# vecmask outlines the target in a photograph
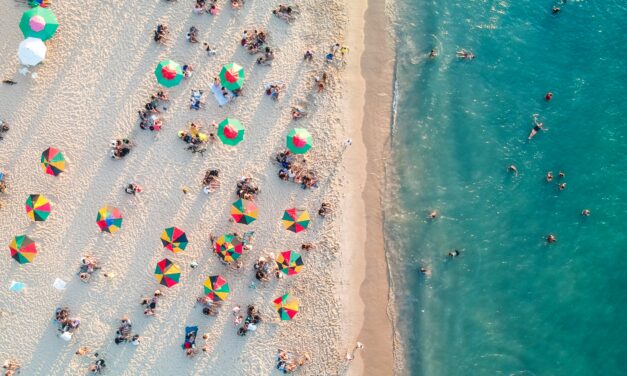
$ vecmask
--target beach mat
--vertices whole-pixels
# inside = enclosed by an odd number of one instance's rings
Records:
[[[228,102],[228,100],[223,96],[222,92],[221,87],[215,85],[211,85],[211,91],[213,92],[214,96],[220,107],[225,106]]]

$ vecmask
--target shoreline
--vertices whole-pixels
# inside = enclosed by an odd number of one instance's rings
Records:
[[[349,93],[344,99],[347,110],[344,115],[347,124],[354,124],[350,129],[350,136],[353,140],[352,150],[348,152],[344,164],[350,177],[348,195],[361,199],[344,200],[345,215],[341,225],[354,234],[346,242],[352,239],[358,248],[342,256],[351,278],[346,284],[349,301],[344,303],[352,324],[347,329],[349,346],[353,346],[355,341],[364,342],[365,350],[363,354],[356,353],[348,374],[360,375],[365,374],[379,375],[394,374],[394,333],[392,320],[389,315],[390,293],[389,274],[384,244],[382,201],[381,193],[383,189],[385,170],[385,160],[389,151],[390,128],[380,125],[391,124],[393,92],[393,72],[394,62],[393,45],[387,28],[389,24],[385,2],[364,0],[358,3],[347,3],[349,22],[347,33],[347,44],[352,47],[352,55],[360,58],[349,61],[345,81]],[[359,226],[355,226],[355,218],[363,218]],[[372,304],[384,300],[387,304]],[[345,243],[342,248],[350,249]]]

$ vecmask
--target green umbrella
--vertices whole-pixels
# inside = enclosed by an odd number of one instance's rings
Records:
[[[177,63],[171,60],[164,60],[159,63],[155,69],[155,73],[157,80],[161,85],[169,88],[178,85],[182,80],[184,75],[181,66]]]
[[[41,7],[34,7],[24,12],[20,21],[19,26],[25,38],[32,37],[45,41],[51,38],[55,33],[58,27],[58,22],[54,13],[49,9]]]
[[[243,85],[245,77],[244,69],[239,65],[235,63],[229,63],[223,67],[219,75],[222,86],[229,90],[236,90],[240,89]]]
[[[219,124],[218,129],[218,136],[224,144],[234,146],[243,140],[244,136],[244,127],[238,120],[230,118],[226,118]]]
[[[295,128],[288,134],[286,142],[289,150],[296,154],[304,154],[312,147],[313,141],[311,134],[306,130],[302,128]]]

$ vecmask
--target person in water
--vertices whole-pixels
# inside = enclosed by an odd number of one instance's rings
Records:
[[[516,176],[518,176],[518,171],[515,165],[510,165],[510,167],[509,165],[507,169],[508,171],[509,172],[515,173],[513,174]]]
[[[545,96],[545,100],[548,101],[550,101],[552,99],[553,95],[553,93],[551,92],[547,92]]]
[[[533,116],[534,126],[530,133],[528,137],[528,140],[530,140],[541,130],[545,130],[543,127],[543,123],[538,120],[538,114],[534,114]]]
[[[436,219],[438,215],[437,211],[433,210],[434,211],[431,211],[427,219]]]
[[[438,54],[436,49],[431,49],[430,53],[428,55],[429,58],[433,58],[437,57]]]
[[[555,243],[557,241],[556,237],[552,234],[549,234],[546,239],[548,243]]]
[[[552,171],[548,171],[546,175],[546,180],[547,182],[551,182],[553,179],[553,175]]]
[[[448,252],[448,257],[452,258],[456,257],[460,255],[460,251],[456,249],[455,250]]]
[[[582,213],[581,211],[582,216],[586,217],[590,216],[591,213],[589,209],[584,209],[583,211],[582,209]]]

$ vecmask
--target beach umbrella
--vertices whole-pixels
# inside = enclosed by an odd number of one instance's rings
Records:
[[[218,126],[218,136],[224,144],[234,146],[243,140],[244,136],[244,127],[238,120],[230,118],[225,118]]]
[[[228,284],[226,280],[220,275],[216,275],[214,276],[210,276],[204,283],[204,293],[214,302],[221,301],[225,301],[230,293],[230,289]]]
[[[231,211],[231,215],[235,222],[243,224],[250,224],[258,218],[258,209],[254,202],[249,200],[241,199],[241,198],[232,204]]]
[[[34,259],[37,253],[35,242],[27,236],[21,235],[13,238],[13,239],[9,244],[9,248],[11,253],[11,257],[15,259],[18,263],[23,264],[33,262]]]
[[[310,222],[310,217],[308,211],[304,209],[293,208],[285,210],[282,220],[284,228],[288,230],[293,232],[298,233],[306,229]]]
[[[183,77],[183,72],[181,66],[177,63],[171,60],[164,60],[159,63],[155,69],[155,73],[157,80],[161,85],[169,88],[178,85],[182,81]]]
[[[239,65],[235,63],[230,63],[223,66],[220,72],[219,76],[222,86],[229,90],[236,90],[240,89],[243,85],[245,77],[244,69]]]
[[[103,206],[98,212],[96,221],[101,231],[104,232],[114,233],[118,231],[121,227],[123,218],[121,213],[118,208],[113,207],[109,206]]]
[[[26,200],[25,205],[26,212],[29,218],[34,221],[45,221],[50,214],[51,210],[51,204],[49,200],[42,195],[38,194],[30,194]]]
[[[180,229],[176,227],[172,227],[164,229],[161,235],[161,240],[164,247],[175,253],[183,251],[186,247],[188,243],[188,240],[185,232]]]
[[[179,283],[180,277],[181,272],[178,266],[168,259],[164,257],[164,259],[158,262],[154,273],[156,278],[157,282],[169,288]]]
[[[20,21],[19,26],[25,38],[31,37],[40,39],[43,41],[50,39],[55,33],[58,27],[58,21],[53,11],[43,7],[34,7],[24,12]]]
[[[60,150],[50,147],[44,151],[41,156],[41,164],[45,172],[50,175],[57,176],[64,171],[65,167],[65,160],[63,155]]]
[[[18,49],[18,57],[22,65],[34,66],[40,63],[45,59],[47,48],[43,41],[41,39],[30,37],[20,42]]]
[[[296,154],[304,154],[311,148],[313,144],[313,140],[311,134],[306,130],[302,128],[295,128],[288,134],[286,142],[289,150]]]
[[[292,251],[285,251],[280,253],[276,260],[277,266],[280,271],[289,276],[298,274],[302,269],[304,264],[301,256],[299,253]]]
[[[226,263],[230,263],[238,259],[242,255],[243,245],[241,241],[234,235],[224,234],[215,242],[215,251]]]
[[[290,297],[288,293],[274,300],[274,304],[275,308],[279,314],[281,320],[292,320],[299,310],[299,303],[297,299],[293,297]]]

